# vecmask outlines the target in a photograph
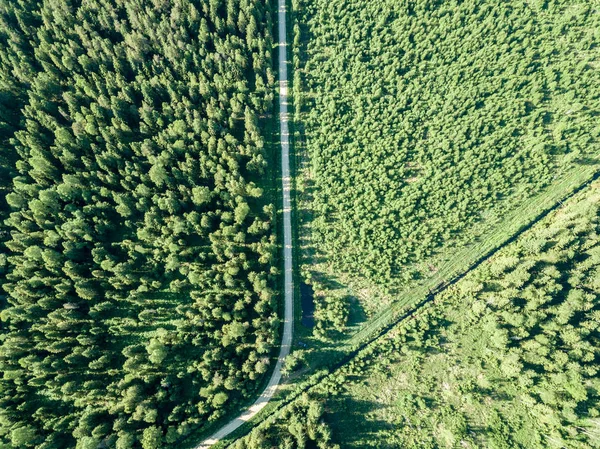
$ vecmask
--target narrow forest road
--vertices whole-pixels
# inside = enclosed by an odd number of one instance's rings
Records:
[[[288,94],[286,23],[286,0],[278,0],[279,66],[279,81],[280,131],[282,175],[283,209],[284,259],[284,326],[280,350],[276,364],[268,384],[263,392],[247,411],[224,426],[208,438],[195,447],[195,449],[206,449],[220,441],[253,417],[269,402],[279,385],[283,360],[289,354],[292,341],[293,329],[293,271],[291,216],[291,181],[289,147],[288,106]]]

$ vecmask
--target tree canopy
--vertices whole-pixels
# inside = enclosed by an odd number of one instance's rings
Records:
[[[192,429],[209,423],[254,394],[258,380],[266,371],[277,328],[276,312],[274,208],[270,200],[272,173],[263,121],[272,112],[274,75],[271,68],[272,16],[270,4],[245,0],[105,1],[20,0],[0,2],[0,154],[3,222],[0,267],[6,298],[0,304],[0,445],[4,448],[168,448]]]

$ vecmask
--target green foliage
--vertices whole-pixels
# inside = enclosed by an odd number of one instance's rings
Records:
[[[142,435],[141,444],[143,449],[158,449],[162,447],[163,440],[162,437],[162,432],[160,428],[156,427],[149,427],[144,430]]]
[[[306,362],[306,352],[303,350],[295,350],[285,358],[283,366],[281,371],[284,376],[288,376],[294,372],[300,369]]]
[[[598,140],[597,112],[600,107],[600,73],[596,68],[598,53],[596,46],[600,17],[591,5],[561,0],[533,4],[529,2],[400,0],[298,0],[296,15],[294,64],[299,64],[304,78],[293,87],[297,103],[304,103],[300,119],[305,131],[306,162],[303,172],[304,205],[309,209],[309,242],[319,258],[323,255],[328,266],[316,267],[311,257],[304,268],[325,275],[366,284],[365,296],[374,297],[373,288],[393,293],[418,279],[436,276],[436,257],[477,239],[507,212],[567,174],[574,164],[597,164]],[[325,312],[319,319],[329,322]],[[382,304],[366,305],[374,309]]]
[[[235,442],[229,449],[267,449],[275,447],[289,449],[303,449],[307,448],[330,449],[339,449],[339,446],[331,442],[331,431],[325,419],[324,409],[321,400],[317,397],[313,397],[305,394],[278,413],[276,420],[264,429],[258,428],[254,430],[247,436]]]
[[[235,0],[154,2],[143,0],[125,1],[0,0],[0,223],[0,274],[7,297],[0,296],[0,445],[4,448],[158,448],[174,446],[191,430],[214,420],[256,393],[257,379],[267,371],[276,330],[274,278],[271,269],[275,259],[274,209],[264,192],[272,188],[261,118],[272,112],[274,78],[271,67],[272,15],[269,3]]]
[[[10,238],[10,229],[4,224],[8,216],[11,204],[9,196],[13,178],[16,174],[17,153],[13,145],[14,133],[21,129],[23,124],[23,114],[22,109],[27,102],[26,91],[36,69],[36,62],[33,57],[32,42],[37,41],[36,34],[40,21],[39,12],[31,7],[37,2],[26,0],[17,2],[0,1],[0,95],[0,284],[5,276],[8,268],[6,261],[6,250],[5,243]],[[0,311],[5,305],[5,299],[0,295]],[[13,201],[22,200],[17,197],[13,197]]]
[[[388,446],[408,448],[439,447],[540,448],[597,448],[600,441],[598,430],[600,400],[598,378],[600,354],[600,291],[597,284],[600,241],[600,183],[596,183],[463,278],[367,348],[349,363],[316,387],[311,394],[330,394],[326,404],[332,429],[342,447],[361,448]]]

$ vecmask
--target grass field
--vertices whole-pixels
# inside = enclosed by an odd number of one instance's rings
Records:
[[[304,392],[320,391],[325,379],[336,379],[355,363],[364,363],[370,359],[374,348],[381,344],[399,326],[413,314],[418,315],[420,305],[433,300],[449,286],[435,282],[415,289],[383,313],[377,315],[348,339],[334,343],[321,343],[303,334],[302,338],[314,345],[309,353],[308,361],[309,367],[298,374],[293,376],[275,400],[258,416],[225,441],[220,447],[225,447],[244,435],[253,427],[264,428],[276,421],[281,409],[292,403]],[[453,285],[470,272],[474,265],[484,261],[489,262],[488,257],[494,257],[495,250],[510,244],[524,232],[535,226],[549,214],[573,200],[571,196],[584,194],[590,190],[590,185],[597,176],[597,172],[593,166],[585,165],[551,189],[536,197],[534,201],[506,217],[504,221],[506,233],[474,245],[463,257],[457,257],[461,264],[448,264],[446,281]],[[347,400],[356,407],[353,413],[356,419],[360,419],[362,413],[360,400],[352,400],[353,395],[360,397],[360,391],[379,391],[377,385],[372,385],[367,389],[357,386],[356,392],[335,401]],[[338,431],[345,432],[345,427],[351,426],[352,418],[344,412],[341,416]],[[364,407],[371,409],[376,406],[365,402]],[[344,403],[339,403],[340,411],[345,407]],[[598,189],[597,182],[594,188]]]

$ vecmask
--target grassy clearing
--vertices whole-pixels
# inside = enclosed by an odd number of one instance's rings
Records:
[[[474,268],[475,264],[479,265],[490,257],[499,249],[514,241],[517,237],[540,221],[550,213],[563,205],[579,192],[585,193],[598,174],[592,166],[581,166],[579,170],[555,185],[554,188],[536,196],[536,200],[507,216],[502,222],[505,227],[504,239],[497,236],[488,238],[474,244],[464,259],[457,256],[460,263],[448,265],[446,278],[449,282],[442,284],[424,284],[403,297],[402,301],[393,304],[389,310],[376,316],[358,332],[349,338],[332,344],[306,338],[313,345],[308,358],[309,368],[290,378],[276,399],[269,404],[259,415],[229,438],[219,447],[226,447],[255,427],[260,428],[267,427],[276,419],[280,410],[292,402],[304,392],[310,393],[319,389],[326,379],[336,378],[343,369],[356,361],[367,360],[372,352],[372,348],[380,344],[392,330],[406,319],[419,312],[418,307],[430,302],[450,285],[454,285]],[[529,218],[519,214],[525,211],[529,211]],[[360,415],[361,411],[358,407],[353,413]],[[466,271],[459,271],[459,267],[465,267]]]
[[[334,429],[333,443],[352,448],[381,447],[492,447],[496,448],[597,447],[597,381],[595,360],[598,314],[598,246],[598,205],[600,185],[596,182],[543,219],[458,281],[439,293],[410,320],[404,320],[344,361],[328,375],[315,376],[304,397],[319,398],[325,406],[326,420]],[[280,431],[278,420],[304,400],[298,392],[282,409],[257,425],[257,432],[268,434]],[[241,447],[254,448],[250,437]]]

